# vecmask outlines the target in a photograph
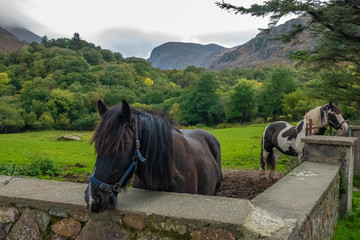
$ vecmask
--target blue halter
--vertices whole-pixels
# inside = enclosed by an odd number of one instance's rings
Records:
[[[137,124],[136,126],[135,133],[136,137],[135,144],[135,151],[134,155],[132,159],[132,162],[122,176],[119,181],[114,184],[108,184],[101,181],[96,178],[95,178],[92,173],[90,177],[90,182],[98,186],[102,191],[106,192],[110,192],[112,198],[114,202],[114,206],[116,206],[117,200],[115,192],[116,193],[120,193],[121,191],[121,187],[123,184],[125,180],[133,169],[135,168],[134,172],[138,171],[137,170],[138,162],[139,159],[143,164],[146,160],[142,155],[140,151],[140,143]]]

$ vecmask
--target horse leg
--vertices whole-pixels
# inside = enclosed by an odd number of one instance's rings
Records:
[[[264,180],[266,179],[265,172],[265,168],[267,160],[271,152],[266,151],[262,146],[261,155],[261,159],[260,163],[261,167],[259,171],[259,176],[260,180]]]
[[[276,179],[273,177],[274,171],[275,173],[276,165],[277,161],[281,154],[281,152],[277,149],[276,148],[274,155],[272,157],[270,167],[271,170],[269,174],[269,178],[273,181]]]

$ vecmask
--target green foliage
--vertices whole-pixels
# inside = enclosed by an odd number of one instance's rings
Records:
[[[18,165],[14,163],[15,164],[7,163],[2,163],[0,166],[0,175],[15,176],[22,175],[24,172],[23,168],[22,168]]]
[[[284,112],[282,106],[282,102],[285,95],[295,90],[297,86],[297,83],[295,79],[295,72],[289,68],[283,67],[276,67],[271,73],[269,78],[265,80],[261,95],[259,106],[260,114],[265,117],[274,116],[274,117],[278,116],[283,115]]]
[[[0,132],[5,133],[12,132],[16,132],[20,130],[25,126],[25,122],[21,116],[21,110],[19,110],[15,107],[11,105],[5,104],[0,102]]]
[[[0,166],[0,174],[3,175],[14,176],[23,175],[37,177],[44,176],[48,176],[52,177],[59,176],[62,172],[60,168],[54,163],[54,161],[48,158],[44,157],[31,157],[26,161],[32,163],[28,166],[25,166],[21,167],[21,166],[15,163],[1,163]]]
[[[232,122],[236,121],[237,122],[249,122],[256,116],[257,110],[257,102],[256,98],[258,97],[258,92],[262,84],[254,80],[240,79],[233,89],[233,92],[230,93],[230,98],[228,104],[227,117],[227,121]]]
[[[352,209],[349,213],[347,218],[340,220],[335,230],[332,240],[353,240],[358,239],[360,235],[360,231],[359,227],[360,223],[360,192],[354,190],[353,195],[353,200]]]
[[[295,119],[309,107],[308,101],[319,98],[329,98],[325,88],[324,94],[312,95],[310,91],[315,85],[304,86],[311,77],[308,73],[284,67],[267,67],[260,69],[235,69],[210,72],[203,68],[191,66],[181,70],[162,71],[154,68],[145,59],[132,57],[124,59],[120,53],[114,53],[81,39],[80,34],[75,33],[72,39],[50,39],[43,37],[41,45],[34,43],[10,53],[0,55],[0,105],[3,109],[0,132],[10,132],[26,130],[58,129],[85,130],[92,130],[98,120],[96,108],[97,100],[104,100],[109,106],[117,104],[124,98],[130,103],[144,104],[150,108],[166,111],[178,122],[188,125],[215,125],[225,120],[229,122],[248,122],[257,119],[270,117],[277,119],[286,113]],[[352,67],[337,74],[336,80],[345,72],[347,83],[338,87],[351,89],[351,96],[357,96],[358,77],[357,70]],[[341,90],[339,99],[330,99],[336,101],[345,100],[344,113],[360,120],[359,101],[351,101],[352,97],[346,98],[346,91]],[[334,86],[327,92],[336,97],[336,89],[329,77],[322,77],[328,86]],[[290,94],[299,86],[303,92]]]
[[[322,104],[323,103],[311,97],[310,96],[307,92],[299,88],[296,91],[286,94],[283,99],[283,107],[284,111],[291,119],[298,120],[304,117],[305,114],[310,110]]]
[[[345,117],[355,119],[359,119],[360,113],[360,70],[358,66],[350,65],[336,68],[330,71],[324,71],[320,72],[318,81],[312,81],[310,86],[311,86],[313,91],[311,93],[312,95],[316,95],[336,102],[340,102],[343,108]]]
[[[298,35],[307,30],[307,36],[317,37],[317,47],[306,51],[298,51],[293,53],[290,57],[297,61],[297,66],[303,66],[307,69],[317,73],[322,72],[319,79],[313,83],[314,96],[343,103],[347,109],[346,115],[358,120],[360,116],[359,106],[360,72],[360,39],[359,22],[360,10],[358,1],[344,1],[340,0],[326,1],[315,1],[309,0],[301,1],[272,0],[265,1],[261,4],[254,4],[249,7],[237,6],[227,3],[224,1],[216,3],[219,7],[228,11],[232,11],[236,14],[248,14],[259,17],[269,16],[268,29],[262,30],[267,32],[273,29],[278,23],[281,18],[291,14],[307,17],[308,21],[295,26],[279,38],[283,41],[288,42],[299,43]],[[275,111],[265,106],[261,110],[265,116]],[[278,108],[275,112],[279,112]]]
[[[221,8],[229,11],[233,11],[237,14],[248,14],[259,17],[270,16],[270,21],[268,27],[265,31],[273,29],[281,18],[290,14],[295,14],[299,16],[306,16],[312,19],[308,22],[300,25],[296,25],[280,38],[286,42],[296,39],[297,35],[305,30],[309,30],[315,35],[320,37],[320,43],[318,48],[310,51],[298,53],[294,54],[297,58],[310,65],[320,67],[324,67],[333,66],[340,62],[352,62],[359,66],[360,40],[360,33],[358,28],[360,11],[357,1],[344,1],[340,0],[326,1],[314,1],[310,0],[300,1],[272,0],[263,2],[263,4],[254,4],[247,8],[242,6],[236,6],[223,2],[215,3]]]
[[[30,157],[29,160],[31,163],[29,167],[25,172],[25,175],[30,176],[37,176],[44,175],[53,176],[57,176],[61,174],[61,170],[54,162],[54,161],[46,157],[40,157],[36,156],[38,157]]]
[[[199,123],[205,123],[208,125],[215,124],[221,122],[223,117],[223,108],[219,101],[219,97],[215,92],[218,86],[214,76],[210,74],[204,74],[201,78],[193,83],[185,92],[180,103],[180,109],[179,116],[181,123],[186,124],[195,125]]]
[[[354,176],[353,179],[353,186],[359,188],[360,188],[360,176]]]

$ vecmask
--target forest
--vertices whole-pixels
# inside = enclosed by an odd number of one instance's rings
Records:
[[[79,32],[74,34],[72,38],[48,39],[45,35],[40,44],[34,42],[10,53],[0,53],[0,133],[7,133],[34,130],[56,129],[69,130],[92,130],[99,119],[96,111],[97,101],[102,100],[109,106],[119,103],[125,98],[133,107],[144,110],[151,109],[166,113],[180,125],[189,126],[224,126],[228,123],[237,123],[264,122],[282,119],[292,121],[299,121],[308,110],[331,101],[339,102],[345,118],[358,123],[360,116],[358,95],[359,84],[356,66],[352,64],[341,65],[330,70],[312,71],[300,67],[272,66],[261,68],[238,68],[213,72],[193,66],[177,70],[161,70],[154,68],[145,59],[132,57],[123,59],[123,54],[107,50],[81,39]]]

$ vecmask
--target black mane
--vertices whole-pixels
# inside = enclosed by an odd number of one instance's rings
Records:
[[[138,177],[152,190],[171,191],[173,184],[173,149],[172,130],[174,129],[172,121],[168,119],[165,115],[141,111],[131,108],[131,116],[130,123],[125,120],[121,113],[121,105],[115,105],[108,110],[103,116],[96,128],[91,143],[95,143],[95,151],[99,153],[110,156],[115,156],[121,153],[121,148],[128,147],[134,148],[135,144],[135,125],[139,130],[139,137],[141,145],[140,150],[142,154],[146,159],[145,163],[139,163],[138,170]],[[130,140],[127,146],[123,143]]]
[[[132,127],[130,123],[124,120],[124,116],[121,110],[121,105],[115,105],[105,112],[100,121],[96,127],[94,131],[94,135],[90,144],[95,143],[95,148],[96,152],[106,156],[111,156],[119,154],[125,146],[125,140],[133,139],[134,134],[132,130],[131,132]],[[130,142],[130,147],[133,146]]]
[[[141,180],[152,190],[171,191],[173,184],[173,168],[174,168],[172,159],[174,158],[173,153],[173,145],[172,132],[174,128],[172,123],[166,116],[147,112],[143,112],[133,109],[132,110],[135,116],[137,116],[140,135],[139,137],[141,144],[140,151],[146,159],[145,163],[139,166],[139,170],[143,173]]]

